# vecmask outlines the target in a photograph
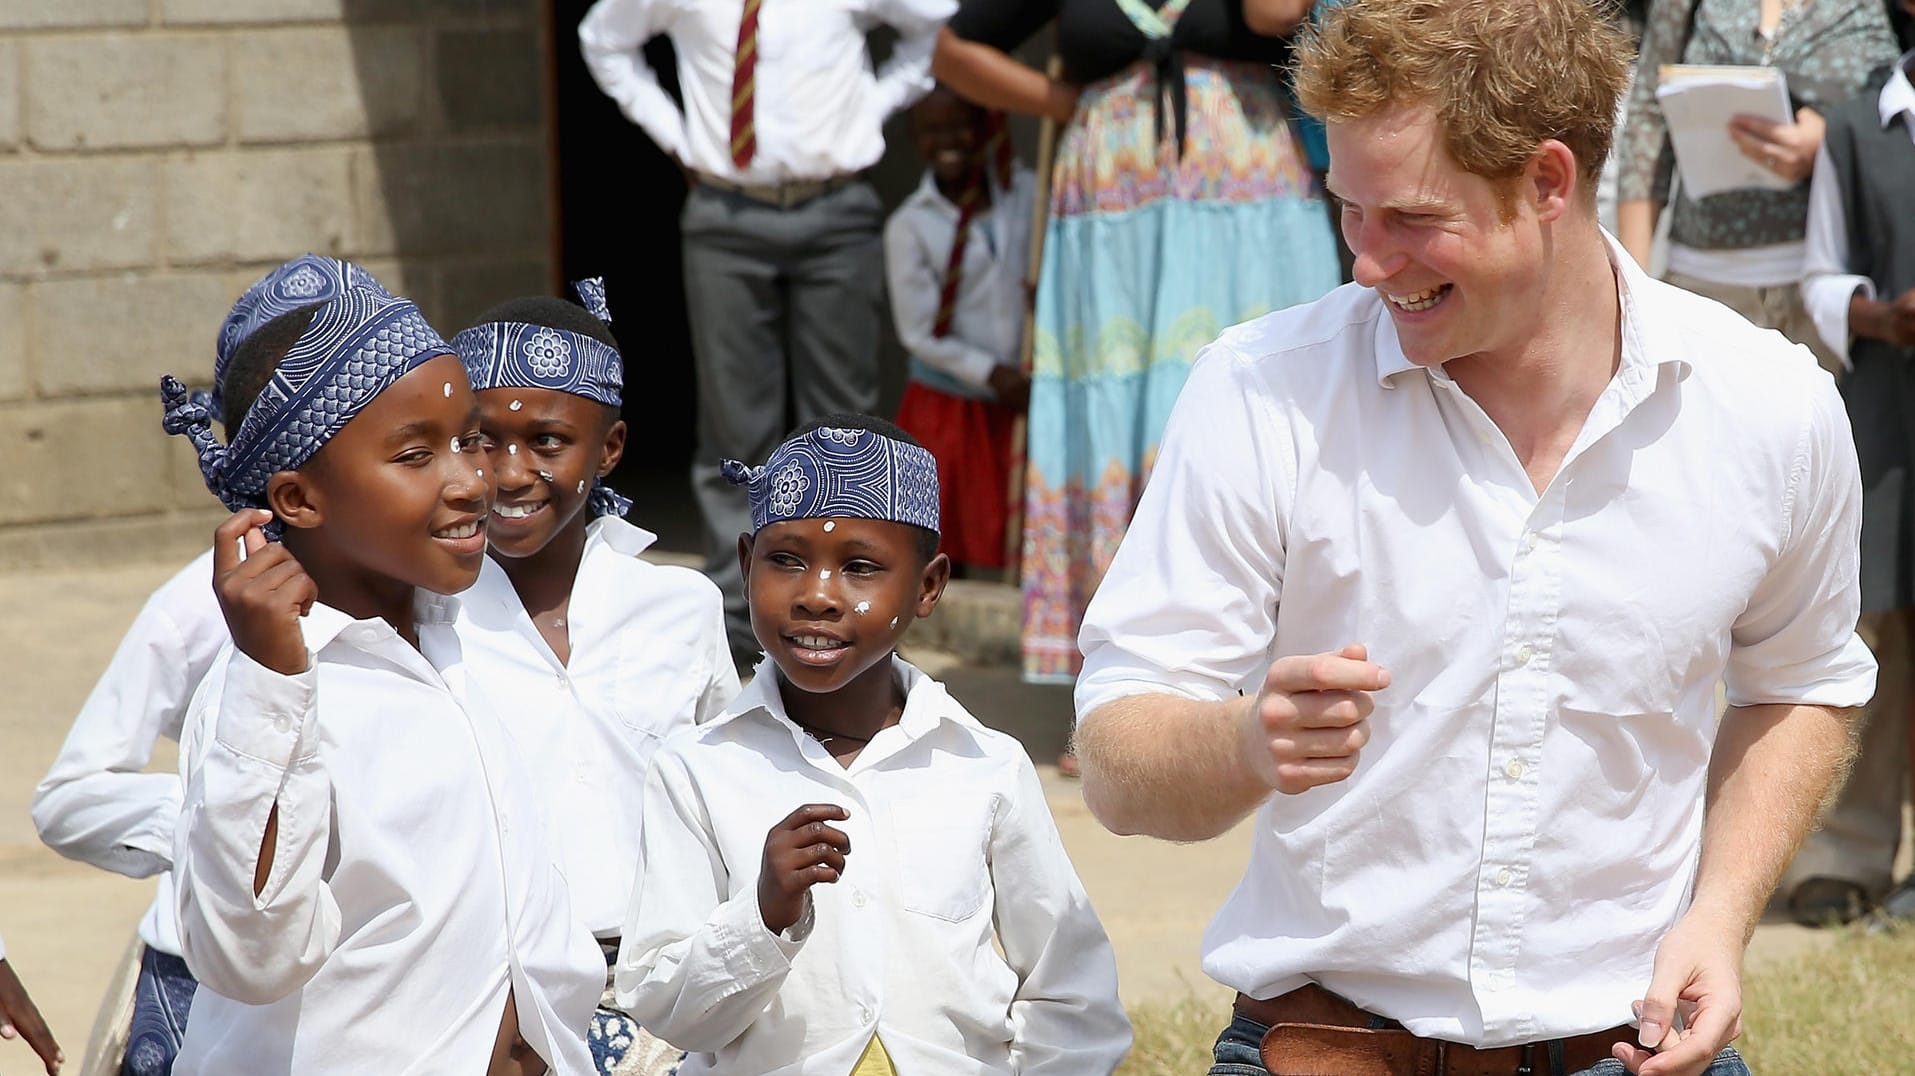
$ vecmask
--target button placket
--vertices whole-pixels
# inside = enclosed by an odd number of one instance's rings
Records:
[[[1478,889],[1478,925],[1471,942],[1471,979],[1477,986],[1487,1028],[1523,1019],[1513,988],[1528,895],[1527,878],[1536,838],[1540,791],[1528,760],[1539,757],[1551,705],[1552,648],[1560,606],[1561,547],[1542,540],[1544,517],[1557,517],[1562,510],[1562,492],[1553,486],[1529,514],[1513,542],[1505,636],[1506,665],[1498,677],[1489,747],[1485,837]]]

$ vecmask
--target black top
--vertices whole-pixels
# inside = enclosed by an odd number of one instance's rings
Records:
[[[1064,80],[1080,86],[1109,76],[1142,59],[1157,57],[1150,40],[1136,28],[1115,0],[964,0],[948,25],[958,37],[1011,52],[1056,18]],[[1288,64],[1288,41],[1253,34],[1243,22],[1242,0],[1192,0],[1174,25],[1168,48],[1192,52],[1216,59]],[[1145,0],[1152,9],[1161,8],[1164,0]]]

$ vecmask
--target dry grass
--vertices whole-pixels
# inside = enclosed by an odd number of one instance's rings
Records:
[[[1749,970],[1745,984],[1746,1033],[1738,1043],[1757,1076],[1892,1076],[1915,1073],[1915,929],[1892,935],[1868,935],[1849,929],[1828,944],[1792,958],[1765,962]],[[1174,1003],[1142,1006],[1131,1011],[1137,1042],[1117,1076],[1200,1076],[1208,1070],[1211,1046],[1227,1014],[1213,999],[1192,996]]]

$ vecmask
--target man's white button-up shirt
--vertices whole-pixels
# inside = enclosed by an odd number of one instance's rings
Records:
[[[1490,1046],[1575,1034],[1626,1023],[1648,984],[1657,942],[1685,909],[1700,847],[1705,781],[1716,730],[1718,681],[1734,706],[1781,702],[1856,707],[1872,695],[1875,662],[1856,635],[1860,484],[1848,422],[1833,383],[1806,351],[1712,303],[1647,278],[1612,244],[1622,303],[1620,364],[1551,483],[1539,494],[1503,434],[1443,370],[1410,364],[1379,296],[1360,286],[1232,328],[1201,355],[1171,418],[1160,456],[1129,531],[1083,622],[1079,715],[1122,696],[1156,692],[1213,700],[1258,690],[1271,659],[1362,644],[1393,675],[1370,720],[1374,736],[1350,779],[1262,805],[1247,873],[1204,937],[1205,970],[1228,986],[1265,999],[1313,980],[1424,1035]]]

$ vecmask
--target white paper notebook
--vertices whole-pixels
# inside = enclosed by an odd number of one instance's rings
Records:
[[[1793,122],[1784,74],[1776,68],[1752,66],[1663,65],[1659,70],[1657,92],[1677,159],[1683,193],[1693,199],[1740,188],[1787,189],[1794,184],[1743,154],[1729,133],[1729,121],[1738,114],[1751,114],[1784,124]]]

